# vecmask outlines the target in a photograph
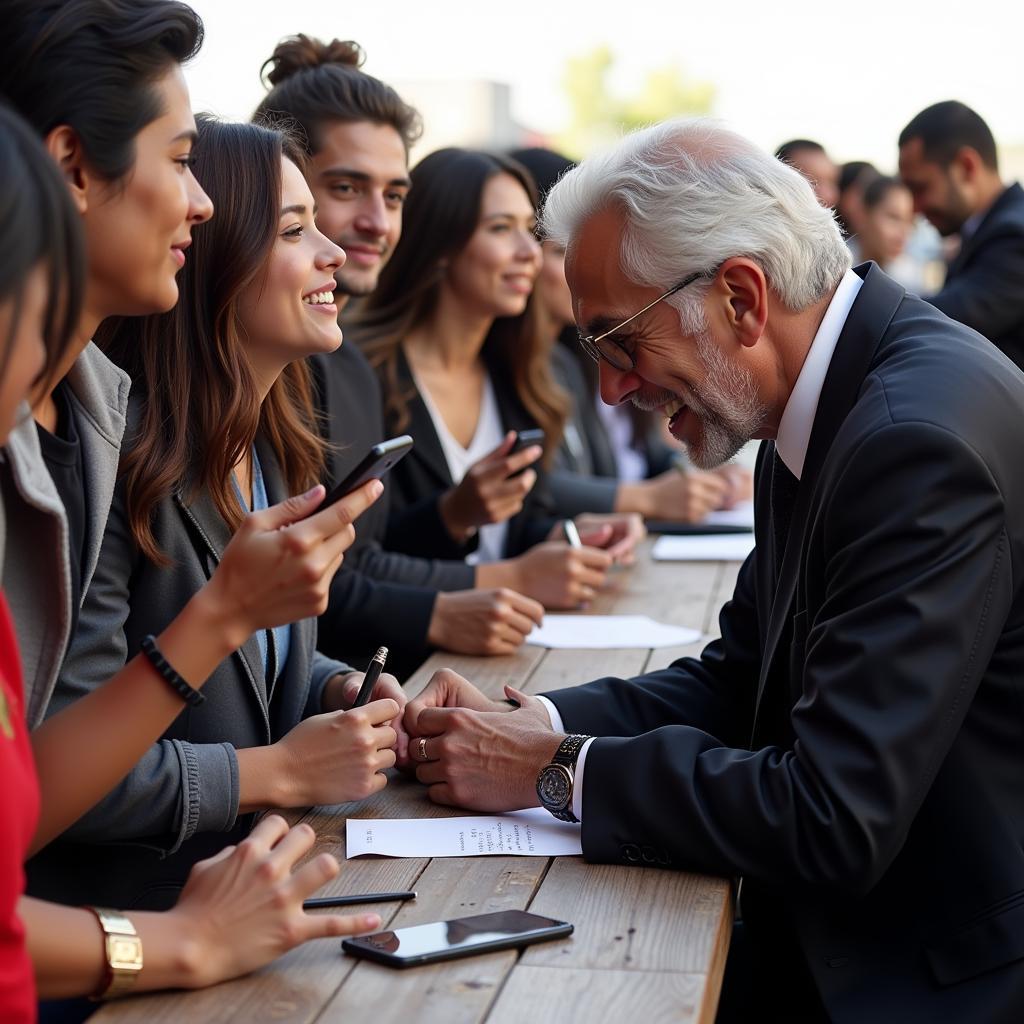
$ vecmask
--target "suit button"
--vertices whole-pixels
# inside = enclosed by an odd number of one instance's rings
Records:
[[[825,963],[828,968],[841,968],[847,966],[849,962],[849,957],[840,955],[838,956],[830,956],[825,958]]]
[[[623,845],[621,849],[622,855],[627,861],[634,862],[638,862],[641,858],[641,852],[639,848],[636,844],[628,843]]]
[[[646,845],[642,849],[642,858],[645,863],[654,864],[657,860],[657,851],[652,846]]]

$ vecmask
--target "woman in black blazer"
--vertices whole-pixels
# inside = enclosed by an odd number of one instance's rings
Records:
[[[561,438],[567,400],[554,383],[537,330],[530,298],[540,264],[540,249],[536,242],[533,185],[523,167],[506,158],[473,150],[443,149],[428,156],[411,172],[412,186],[405,208],[402,238],[358,318],[357,337],[381,381],[389,431],[412,433],[416,447],[391,473],[388,548],[437,557],[466,557],[479,562],[477,582],[479,586],[508,586],[553,607],[573,607],[590,599],[602,583],[613,556],[598,548],[622,537],[605,525],[585,537],[594,546],[572,549],[562,537],[549,499],[539,446],[512,452],[516,431],[540,427],[544,433],[544,452],[553,452]]]
[[[285,135],[265,128],[200,121],[195,173],[216,204],[218,216],[196,237],[180,279],[181,300],[171,313],[118,324],[103,345],[135,378],[121,473],[98,564],[51,708],[57,710],[101,683],[136,652],[146,634],[158,632],[211,576],[228,541],[247,515],[317,483],[325,452],[315,428],[306,357],[340,344],[331,278],[345,254],[314,228],[312,199],[299,167],[301,154]],[[316,607],[305,620],[255,634],[216,668],[205,687],[205,704],[188,707],[115,790],[29,865],[29,891],[68,902],[155,908],[170,904],[195,861],[245,836],[257,810],[360,799],[386,785],[382,771],[396,762],[397,735],[390,725],[403,701],[396,680],[382,677],[374,696],[392,696],[346,712],[361,677],[347,666],[316,653]],[[336,554],[324,544],[323,561],[333,563]]]

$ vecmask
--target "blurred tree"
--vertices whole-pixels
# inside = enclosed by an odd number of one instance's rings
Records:
[[[671,64],[649,72],[640,90],[632,96],[619,96],[612,93],[609,81],[616,60],[609,46],[601,46],[568,61],[563,80],[571,111],[570,124],[556,139],[557,146],[570,157],[580,159],[596,146],[610,143],[624,132],[675,116],[707,114],[712,110],[715,88],[711,83],[687,80],[679,65]]]

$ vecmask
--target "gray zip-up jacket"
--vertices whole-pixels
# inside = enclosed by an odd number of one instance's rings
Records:
[[[3,552],[3,587],[12,611],[21,656],[26,694],[26,713],[29,729],[38,726],[44,718],[67,650],[72,616],[68,529],[64,510],[41,453],[35,424],[25,405],[5,447],[0,482],[7,528],[0,539]],[[67,375],[70,402],[82,448],[85,493],[86,531],[82,586],[83,601],[96,567],[114,490],[130,388],[130,378],[90,342],[78,358]]]

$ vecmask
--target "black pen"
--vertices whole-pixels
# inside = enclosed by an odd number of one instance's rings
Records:
[[[384,666],[388,652],[388,648],[383,646],[378,648],[377,652],[371,660],[365,673],[364,678],[352,708],[358,708],[367,703]]]
[[[338,907],[370,903],[411,900],[416,898],[416,891],[395,891],[374,893],[356,894],[340,896],[311,898],[304,901],[303,906],[304,910],[327,907]]]

